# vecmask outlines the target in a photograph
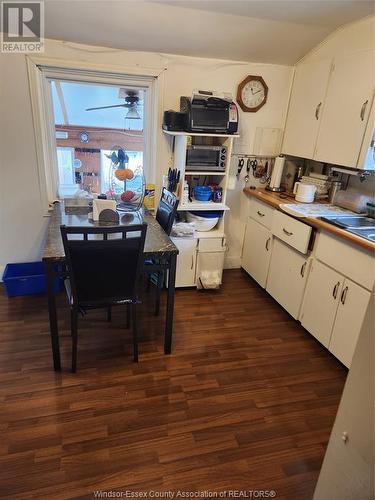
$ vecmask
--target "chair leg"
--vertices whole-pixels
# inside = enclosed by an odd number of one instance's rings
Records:
[[[111,306],[108,306],[107,311],[107,321],[110,322],[112,318],[112,310]]]
[[[131,304],[127,304],[127,320],[126,325],[127,329],[129,329],[131,325],[131,306],[132,308]]]
[[[157,276],[156,296],[155,309],[155,316],[158,316],[160,312],[160,305],[161,291],[163,287],[164,274],[163,272],[159,272]]]
[[[72,307],[71,312],[71,325],[72,347],[72,372],[74,373],[76,372],[77,364],[77,354],[78,332],[78,310]]]
[[[131,307],[132,311],[131,310],[133,333],[133,356],[134,362],[138,362],[138,339],[137,320],[136,305],[132,303]]]

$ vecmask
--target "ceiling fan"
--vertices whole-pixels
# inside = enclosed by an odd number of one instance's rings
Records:
[[[86,111],[90,111],[102,109],[114,108],[121,107],[128,108],[128,111],[125,117],[127,119],[141,119],[141,118],[137,110],[137,106],[140,100],[139,93],[137,90],[126,89],[121,87],[119,90],[119,98],[125,99],[125,102],[122,104],[113,105],[97,107],[87,108]]]

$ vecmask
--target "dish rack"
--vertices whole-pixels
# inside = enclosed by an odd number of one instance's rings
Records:
[[[315,197],[319,199],[325,198],[329,197],[328,196],[329,189],[331,185],[331,181],[329,181],[327,176],[316,177],[312,176],[302,176],[301,180],[300,182],[304,184],[310,184],[315,185],[317,189]]]

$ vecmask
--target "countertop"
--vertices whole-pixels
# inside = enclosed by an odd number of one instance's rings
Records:
[[[95,222],[88,218],[88,207],[67,208],[65,211],[63,203],[56,203],[50,216],[43,256],[43,260],[50,260],[57,261],[65,259],[65,255],[60,230],[60,225],[73,226],[93,226],[114,225],[112,224]],[[154,217],[147,213],[140,212],[128,212],[120,214],[120,225],[132,225],[147,222],[147,229],[144,250],[144,254],[145,258],[160,258],[174,253],[178,255],[178,249],[164,231]]]
[[[367,250],[374,252],[375,250],[375,243],[374,243],[338,227],[316,218],[310,217],[304,217],[306,218],[297,219],[317,229],[323,230]],[[284,198],[280,198],[279,194],[266,191],[265,189],[256,189],[244,188],[243,190],[246,195],[250,197],[253,197],[281,211],[280,205],[286,203],[298,203],[292,197]]]

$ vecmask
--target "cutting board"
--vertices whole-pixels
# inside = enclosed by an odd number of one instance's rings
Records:
[[[333,217],[338,215],[343,216],[348,216],[359,215],[353,212],[336,206],[327,204],[311,203],[300,203],[296,204],[280,204],[279,207],[285,212],[292,216],[301,218],[308,217]]]

